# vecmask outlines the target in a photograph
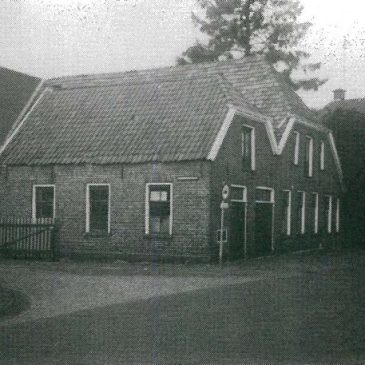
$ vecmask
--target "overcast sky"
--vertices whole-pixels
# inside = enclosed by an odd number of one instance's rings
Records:
[[[72,74],[110,72],[173,65],[177,56],[199,37],[199,33],[193,26],[190,15],[195,8],[195,0],[0,0],[0,65],[44,78]],[[302,0],[305,10],[302,20],[311,20],[314,24],[303,45],[313,56],[312,60],[322,62],[321,76],[330,79],[318,92],[300,93],[309,106],[321,107],[332,99],[332,90],[339,87],[346,89],[348,98],[365,97],[365,25],[364,16],[365,4],[360,0]]]

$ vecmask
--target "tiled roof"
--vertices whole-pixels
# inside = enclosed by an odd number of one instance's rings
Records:
[[[277,74],[263,58],[251,57],[243,60],[150,70],[88,76],[66,77],[45,81],[43,94],[22,126],[1,155],[0,159],[3,164],[26,164],[127,163],[154,161],[174,161],[200,159],[206,159],[227,113],[229,104],[263,118],[272,117],[274,127],[290,114],[310,116],[310,111],[296,94],[282,82]]]
[[[354,110],[360,113],[365,114],[365,99],[358,98],[360,99],[351,99],[343,100],[333,101],[327,105],[324,109],[325,110],[332,110],[341,109],[350,110]]]
[[[0,67],[0,146],[4,141],[6,136],[18,116],[35,90],[40,81],[40,79],[21,73],[5,68]]]

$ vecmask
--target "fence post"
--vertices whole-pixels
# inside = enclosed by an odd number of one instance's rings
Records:
[[[55,221],[54,224],[50,227],[51,233],[50,231],[51,237],[51,248],[52,254],[51,252],[52,257],[52,261],[58,261],[59,259],[58,241],[57,229],[57,225]]]

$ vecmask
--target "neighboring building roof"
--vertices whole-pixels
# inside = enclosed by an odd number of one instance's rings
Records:
[[[172,161],[206,159],[221,128],[230,105],[264,122],[270,117],[274,130],[285,131],[282,121],[290,115],[296,115],[318,128],[324,128],[312,121],[313,115],[293,90],[282,81],[276,71],[261,57],[251,57],[240,60],[111,74],[65,77],[46,81],[41,95],[33,106],[25,122],[13,137],[1,155],[1,163],[33,165],[41,164],[114,163],[131,163],[151,161]]]
[[[0,67],[0,146],[4,142],[7,135],[19,115],[40,82],[39,78],[34,77],[18,72],[6,68]]]
[[[323,111],[333,111],[337,109],[352,110],[356,111],[360,113],[365,114],[365,99],[357,98],[359,99],[351,99],[339,100],[333,101],[324,107]]]

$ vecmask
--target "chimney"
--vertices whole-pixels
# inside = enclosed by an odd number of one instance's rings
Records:
[[[345,100],[345,98],[346,90],[340,88],[338,89],[337,89],[333,91],[334,95],[334,101],[341,101]]]

